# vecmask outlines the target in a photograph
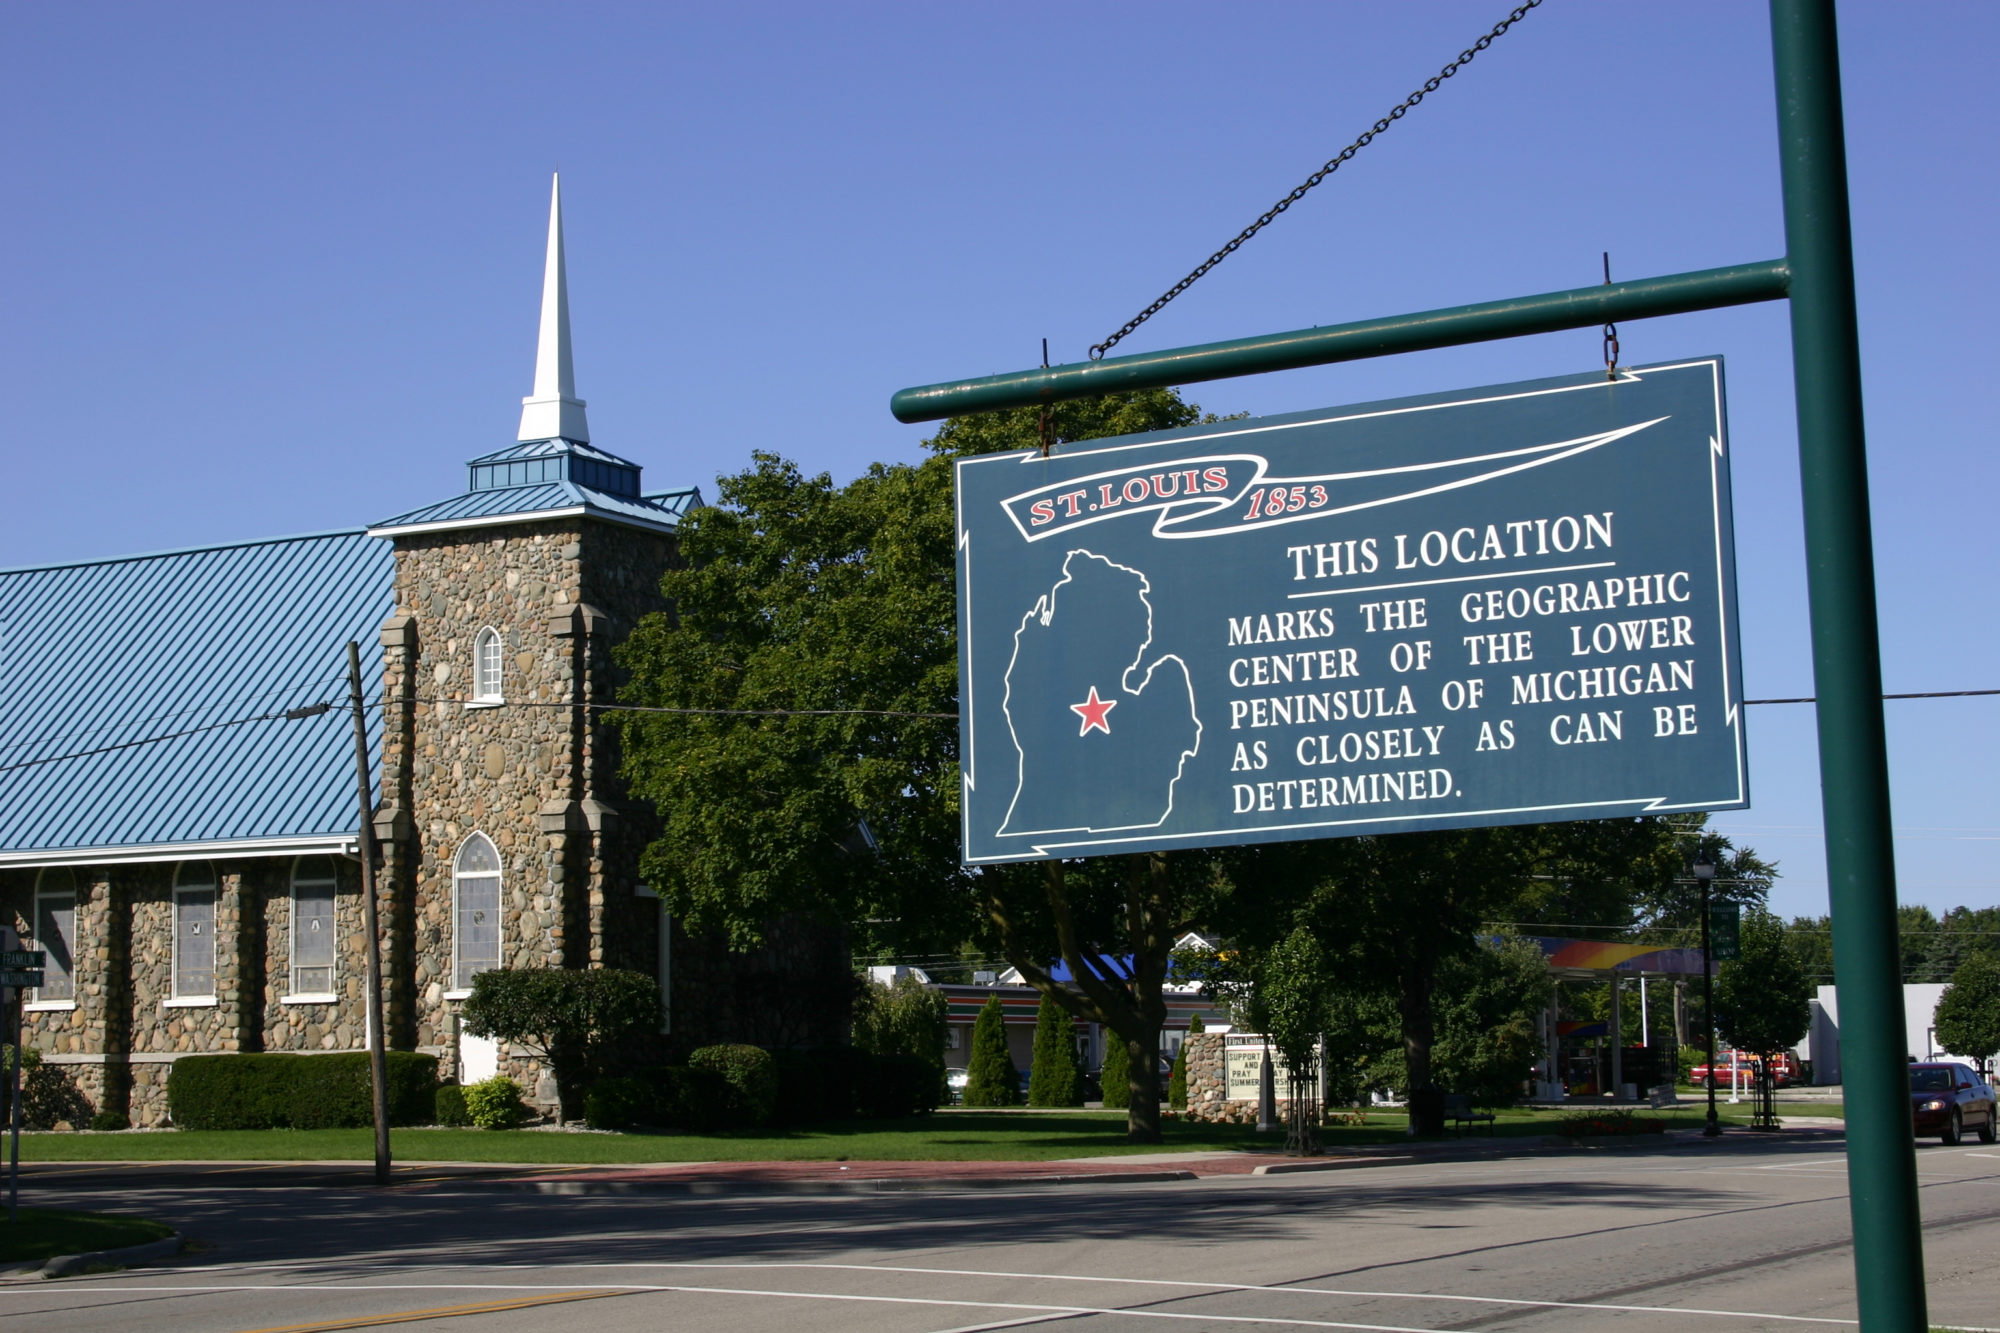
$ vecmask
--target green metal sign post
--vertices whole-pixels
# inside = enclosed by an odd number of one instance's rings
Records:
[[[1827,859],[1842,1033],[1851,1214],[1860,1323],[1865,1333],[1922,1333],[1927,1327],[1916,1173],[1907,1077],[1891,826],[1835,7],[1832,0],[1770,0],[1787,252],[1778,260],[913,388],[895,393],[890,410],[905,423],[1280,370],[1778,299],[1790,298]]]
[[[1908,1077],[1873,557],[1836,22],[1832,0],[1772,0],[1771,7],[1788,258],[1793,266],[1791,312],[1826,849],[1839,996],[1849,1179],[1859,1315],[1867,1333],[1928,1328]]]

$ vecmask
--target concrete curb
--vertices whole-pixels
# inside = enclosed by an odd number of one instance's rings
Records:
[[[53,1257],[40,1266],[39,1277],[46,1279],[64,1277],[95,1268],[111,1267],[124,1268],[144,1266],[179,1255],[185,1240],[178,1232],[158,1241],[116,1249]]]
[[[673,1193],[695,1195],[774,1194],[837,1195],[912,1192],[957,1192],[1044,1186],[1068,1186],[1195,1181],[1199,1176],[1187,1170],[1156,1171],[974,1177],[888,1178],[844,1180],[693,1180],[597,1181],[585,1180],[467,1181],[463,1184],[484,1190],[531,1193],[547,1196],[634,1195]]]
[[[1382,1154],[1365,1157],[1350,1157],[1319,1160],[1307,1160],[1267,1163],[1254,1167],[1249,1174],[1254,1177],[1368,1168],[1412,1163],[1419,1159],[1413,1154],[1390,1155]]]

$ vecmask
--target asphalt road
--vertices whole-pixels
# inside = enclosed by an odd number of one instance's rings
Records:
[[[1843,1162],[1837,1142],[1731,1140],[1712,1145],[1584,1151],[1274,1177],[973,1191],[801,1196],[778,1193],[542,1195],[488,1171],[417,1170],[387,1194],[361,1186],[349,1168],[37,1168],[26,1181],[37,1204],[142,1211],[174,1221],[205,1248],[166,1267],[0,1287],[0,1330],[311,1331],[409,1324],[436,1330],[866,1330],[870,1333],[953,1333],[1059,1324],[1072,1329],[1731,1330],[1839,1328],[1854,1319]],[[1933,1324],[2000,1326],[2000,1149],[1919,1148]]]

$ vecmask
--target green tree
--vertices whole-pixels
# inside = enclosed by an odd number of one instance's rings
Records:
[[[966,870],[959,862],[958,694],[951,462],[965,455],[1040,446],[1044,415],[1031,409],[947,421],[919,465],[876,466],[844,488],[767,453],[719,486],[720,505],[691,512],[678,534],[685,566],[668,572],[660,584],[675,613],[647,618],[616,653],[630,677],[622,700],[652,707],[740,712],[618,714],[627,782],[659,811],[661,830],[641,859],[649,882],[690,930],[721,929],[741,948],[757,944],[768,922],[784,913],[831,914],[850,926],[860,951],[948,952],[969,938],[1004,955],[1036,989],[1084,1020],[1104,1024],[1131,1048],[1133,1078],[1146,1092],[1132,1100],[1127,1132],[1140,1141],[1158,1140],[1158,1035],[1166,1017],[1162,991],[1171,941],[1199,915],[1214,879],[1210,855],[1189,853]],[[1052,405],[1045,426],[1055,443],[1196,424],[1201,412],[1170,391],[1153,390]],[[1051,960],[1063,961],[1074,984],[1054,980]]]
[[[892,984],[871,983],[862,992],[856,1004],[852,1029],[852,1045],[876,1055],[909,1055],[922,1060],[934,1070],[940,1097],[945,1075],[944,1054],[948,1037],[948,1002],[943,992],[927,986],[907,973]]]
[[[1993,953],[1982,951],[1970,953],[1958,966],[1934,1011],[1937,1041],[1944,1049],[1980,1062],[1983,1068],[2000,1050],[2000,962]]]
[[[1736,1048],[1757,1056],[1768,1056],[1793,1046],[1805,1036],[1810,1026],[1810,1008],[1807,982],[1787,944],[1783,923],[1769,912],[1755,911],[1744,914],[1741,932],[1741,954],[1738,960],[1722,964],[1714,992],[1720,1034]]]
[[[1506,939],[1452,958],[1439,970],[1438,1031],[1433,1066],[1443,1087],[1468,1095],[1479,1106],[1506,1106],[1517,1102],[1542,1052],[1536,1036],[1536,1015],[1547,1008],[1555,987],[1541,949],[1528,940]]]
[[[1038,1008],[1027,1104],[1038,1107],[1065,1107],[1082,1105],[1074,1035],[1074,1020],[1068,1011],[1047,995],[1042,995]]]
[[[614,969],[493,969],[477,975],[462,1010],[464,1032],[522,1045],[547,1063],[557,1085],[561,1116],[566,1121],[582,1116],[588,1083],[603,1073],[615,1055],[639,1040],[662,1031],[663,1015],[658,984],[644,973]]]
[[[1261,961],[1258,990],[1265,1037],[1283,1058],[1287,1069],[1287,1149],[1307,1155],[1318,1151],[1317,1120],[1318,1047],[1332,990],[1328,959],[1314,933],[1299,925],[1269,950]]]
[[[1108,1031],[1105,1035],[1104,1056],[1099,1073],[1101,1092],[1101,1105],[1106,1109],[1130,1109],[1134,1102],[1133,1073],[1129,1044]]]
[[[1005,1033],[1003,1008],[998,996],[989,996],[976,1019],[969,1056],[968,1078],[963,1101],[965,1106],[996,1107],[1015,1105],[1018,1098],[1018,1073],[1011,1059]]]

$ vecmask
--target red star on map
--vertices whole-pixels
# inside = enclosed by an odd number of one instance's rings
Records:
[[[1085,702],[1069,706],[1071,710],[1080,716],[1083,720],[1078,736],[1086,735],[1094,729],[1110,735],[1107,718],[1108,712],[1118,704],[1116,700],[1101,700],[1093,684]]]

